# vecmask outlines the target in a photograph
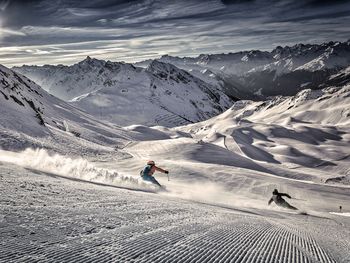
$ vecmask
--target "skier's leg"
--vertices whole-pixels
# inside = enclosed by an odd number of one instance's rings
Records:
[[[144,181],[152,182],[152,180],[151,176],[145,175],[143,175],[142,178]]]
[[[287,208],[293,210],[299,210],[297,208],[287,203],[288,204]]]
[[[281,203],[281,206],[288,209],[295,210],[299,210],[297,208],[289,204],[288,202],[284,201],[285,202]]]
[[[149,176],[152,178],[150,178],[152,183],[153,183],[159,186],[160,187],[162,187],[158,181],[152,176]]]

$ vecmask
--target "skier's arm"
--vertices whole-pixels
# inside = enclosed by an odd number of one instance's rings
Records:
[[[168,171],[163,169],[156,166],[155,165],[155,169],[160,172],[165,173],[166,173],[167,175]]]
[[[272,198],[268,201],[268,205],[269,205],[273,202],[273,198]]]
[[[290,198],[292,197],[288,194],[284,193],[280,193],[281,196],[287,196],[285,197]]]

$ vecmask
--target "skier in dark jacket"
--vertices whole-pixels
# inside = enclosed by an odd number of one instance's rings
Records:
[[[286,196],[287,198],[291,198],[291,196],[285,193],[279,193],[277,189],[274,189],[273,193],[272,193],[273,195],[269,201],[268,200],[268,205],[269,205],[273,202],[277,203],[275,204],[281,207],[293,210],[299,210],[296,207],[292,206],[282,198],[282,196]]]
[[[159,186],[160,187],[162,187],[158,181],[153,177],[153,175],[155,171],[159,171],[166,174],[170,173],[168,171],[156,166],[154,161],[148,161],[146,166],[144,168],[140,173],[141,176],[143,180],[148,181]]]

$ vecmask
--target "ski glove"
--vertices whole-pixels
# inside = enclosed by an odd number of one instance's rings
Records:
[[[166,174],[168,174],[170,172],[166,170],[165,173]]]

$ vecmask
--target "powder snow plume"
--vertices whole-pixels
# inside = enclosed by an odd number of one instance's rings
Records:
[[[152,192],[157,190],[157,187],[147,182],[145,182],[137,176],[133,176],[119,173],[115,170],[95,167],[93,164],[82,158],[74,158],[57,154],[49,154],[45,149],[31,149],[29,148],[21,152],[15,152],[0,150],[0,162],[6,162],[15,164],[26,168],[75,179],[104,184],[133,190],[150,191]],[[212,182],[192,182],[189,184],[184,182],[171,181],[166,183],[166,188],[171,191],[165,192],[161,192],[161,194],[170,197],[184,199],[202,203],[211,204],[217,206],[225,206],[260,208],[266,208],[266,201],[253,200],[250,198],[228,192],[221,186]]]
[[[0,161],[5,162],[12,163],[23,167],[54,174],[66,177],[78,179],[92,182],[96,182],[121,187],[144,190],[153,190],[152,185],[147,184],[137,177],[127,175],[123,175],[114,170],[98,168],[83,158],[72,158],[57,154],[50,155],[45,149],[27,149],[21,152],[13,152],[0,150]]]

